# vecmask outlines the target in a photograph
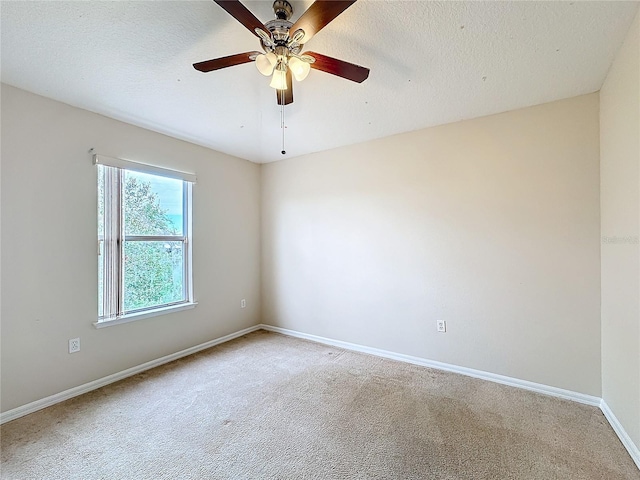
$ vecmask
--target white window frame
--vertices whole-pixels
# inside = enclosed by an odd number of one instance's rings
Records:
[[[196,179],[195,175],[122,159],[97,155],[93,155],[94,165],[101,165],[112,168],[105,170],[105,174],[113,177],[105,181],[104,234],[102,238],[98,237],[98,255],[102,256],[104,264],[102,316],[93,324],[98,328],[114,325],[195,307],[193,288],[192,257],[192,189]],[[176,302],[148,307],[124,312],[124,291],[123,244],[127,241],[161,241],[182,242],[183,262],[183,300]],[[124,235],[122,193],[125,171],[133,171],[176,179],[183,181],[183,235]]]

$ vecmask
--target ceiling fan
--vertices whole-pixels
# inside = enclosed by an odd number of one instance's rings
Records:
[[[301,16],[295,23],[289,21],[294,10],[288,0],[276,0],[273,4],[275,19],[263,24],[239,0],[213,0],[221,7],[259,38],[264,53],[257,51],[247,52],[195,63],[194,68],[202,72],[208,72],[232,66],[255,61],[258,69],[264,76],[272,76],[270,86],[276,89],[278,105],[286,105],[293,102],[292,83],[292,76],[301,81],[307,76],[311,68],[326,72],[359,83],[367,79],[370,69],[314,52],[302,53],[303,45],[357,0],[316,0]]]

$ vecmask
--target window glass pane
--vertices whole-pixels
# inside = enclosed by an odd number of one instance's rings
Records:
[[[166,242],[162,241],[124,241],[124,312],[155,306],[183,301],[185,300],[184,295],[183,243],[179,241]]]
[[[132,171],[124,171],[124,193],[123,202],[125,235],[183,235],[183,181]]]

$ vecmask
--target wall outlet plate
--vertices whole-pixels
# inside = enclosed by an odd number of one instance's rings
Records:
[[[442,333],[446,333],[446,321],[444,320],[437,320],[437,331]]]
[[[247,300],[243,299],[241,301],[241,308],[246,308],[246,301]]]
[[[80,351],[80,338],[69,339],[69,353],[75,353]]]

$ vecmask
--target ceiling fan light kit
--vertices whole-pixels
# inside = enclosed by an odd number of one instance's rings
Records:
[[[277,90],[288,90],[286,75],[286,67],[279,66],[274,70],[273,74],[272,79],[269,86]]]
[[[262,75],[269,76],[272,74],[277,63],[277,56],[273,53],[269,52],[268,54],[260,54],[255,58],[256,66]]]
[[[294,77],[297,81],[303,81],[308,75],[311,68],[309,64],[313,62],[308,62],[303,59],[300,59],[294,56],[289,58],[288,65],[291,70]]]

